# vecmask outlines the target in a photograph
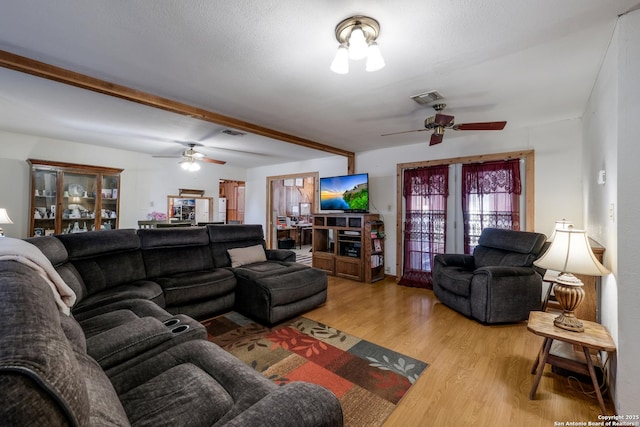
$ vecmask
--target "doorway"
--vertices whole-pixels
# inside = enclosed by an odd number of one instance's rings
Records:
[[[310,245],[310,229],[312,216],[318,202],[318,183],[319,175],[317,171],[297,174],[275,176],[267,177],[267,200],[268,200],[266,240],[268,248],[274,249],[278,248],[278,241],[287,239],[290,243],[293,239],[293,245],[299,249],[306,244]]]
[[[231,224],[244,224],[245,204],[245,181],[220,179],[219,186],[219,197],[216,221]]]

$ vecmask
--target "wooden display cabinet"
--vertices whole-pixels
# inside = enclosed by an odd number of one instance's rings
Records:
[[[313,214],[313,266],[323,270],[330,274],[358,281],[370,283],[382,279],[384,275],[384,224],[377,214],[347,213],[343,214]]]
[[[31,159],[27,159],[31,169],[29,236],[37,236],[118,228],[119,216],[120,176],[122,169]]]

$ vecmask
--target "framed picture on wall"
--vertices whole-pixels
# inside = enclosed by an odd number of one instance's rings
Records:
[[[311,215],[311,203],[300,203],[300,215],[302,216],[306,216]]]

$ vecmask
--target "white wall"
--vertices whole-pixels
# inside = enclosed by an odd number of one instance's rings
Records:
[[[637,196],[640,185],[640,174],[638,170],[638,161],[640,157],[640,101],[640,21],[640,10],[620,18],[618,29],[619,45],[618,118],[618,181],[617,212],[618,256],[617,261],[618,297],[618,376],[616,384],[616,396],[617,408],[620,414],[640,414],[640,366],[637,362],[640,351],[640,337],[638,326],[640,322],[640,287],[639,283],[640,271],[638,244],[640,240],[640,229],[638,225],[638,212],[640,212],[640,200]]]
[[[0,206],[7,209],[14,224],[2,226],[7,236],[19,238],[26,237],[28,233],[29,217],[30,170],[26,159],[30,158],[35,159],[120,168],[125,169],[121,175],[120,208],[120,228],[137,228],[137,220],[146,219],[147,214],[153,211],[167,212],[167,195],[176,195],[179,188],[201,189],[206,191],[205,196],[214,198],[214,211],[216,213],[219,179],[245,180],[245,170],[224,165],[203,164],[200,171],[193,173],[182,170],[178,164],[178,159],[159,159],[143,154],[127,151],[97,147],[84,144],[5,132],[0,132]]]
[[[580,120],[576,119],[552,123],[536,128],[512,130],[506,129],[501,132],[469,133],[450,137],[447,133],[442,144],[430,147],[427,142],[415,145],[375,150],[358,154],[356,160],[356,172],[368,172],[370,177],[371,211],[383,215],[387,242],[385,249],[385,264],[391,274],[396,274],[396,164],[485,154],[534,149],[535,153],[535,230],[548,235],[552,229],[555,221],[563,218],[572,219],[577,225],[582,225],[581,130]]]
[[[618,343],[618,285],[617,280],[618,238],[617,219],[609,217],[609,209],[612,205],[614,216],[617,210],[618,192],[618,125],[618,81],[619,29],[616,30],[591,94],[583,117],[584,153],[584,201],[585,221],[587,234],[605,247],[604,265],[611,269],[613,274],[600,278],[600,297],[599,312],[600,322],[607,327],[616,343]],[[616,369],[610,369],[610,381],[612,392],[616,392]],[[597,175],[601,169],[606,171],[606,181],[604,185],[597,184]],[[612,366],[616,365],[615,359]]]
[[[638,414],[640,410],[640,367],[637,363],[640,346],[638,327],[640,323],[640,287],[638,281],[640,270],[638,243],[640,239],[637,216],[640,209],[640,201],[637,196],[640,185],[640,174],[638,170],[640,123],[638,119],[640,115],[640,79],[640,10],[620,18],[599,74],[584,115],[584,167],[585,217],[588,232],[605,246],[605,264],[613,273],[601,279],[600,321],[609,330],[617,346],[617,352],[612,361],[610,384],[618,414]],[[595,183],[598,170],[606,170],[606,182],[603,186]]]
[[[640,123],[640,104],[638,100],[640,95],[640,10],[620,18],[584,115],[584,147],[585,217],[589,233],[602,243],[606,248],[604,264],[612,270],[612,274],[602,278],[600,307],[601,322],[611,333],[617,346],[617,352],[612,361],[612,377],[610,382],[618,414],[638,414],[640,410],[640,367],[637,363],[640,346],[638,327],[640,323],[640,287],[638,283],[640,268],[638,261],[640,234],[638,227],[637,214],[640,210],[640,201],[637,196],[640,185],[640,174],[638,170]],[[595,183],[598,170],[606,170],[606,182],[603,186]]]
[[[370,212],[381,214],[385,224],[386,239],[385,254],[385,264],[388,274],[396,275],[396,164],[465,156],[534,149],[535,153],[536,196],[535,201],[535,230],[549,235],[556,219],[569,218],[578,226],[582,226],[581,122],[576,118],[529,129],[505,130],[501,132],[451,132],[445,136],[445,141],[440,145],[431,147],[426,143],[368,151],[356,155],[355,173],[368,173],[370,182]],[[305,172],[319,172],[320,177],[346,174],[347,160],[341,156],[314,160],[248,169],[246,181],[247,190],[245,222],[265,225],[267,200],[266,177]]]

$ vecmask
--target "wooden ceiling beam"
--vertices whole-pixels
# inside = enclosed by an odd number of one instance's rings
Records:
[[[0,66],[10,69],[107,95],[133,102],[224,126],[228,126],[239,130],[316,150],[347,157],[348,163],[348,173],[353,173],[355,164],[355,154],[352,152],[257,125],[173,100],[144,92],[55,66],[5,51],[0,50]]]

